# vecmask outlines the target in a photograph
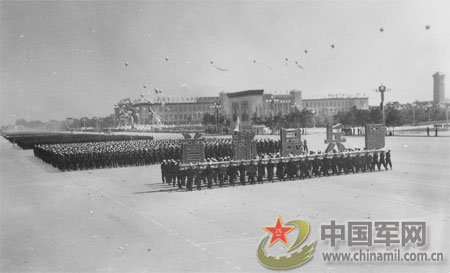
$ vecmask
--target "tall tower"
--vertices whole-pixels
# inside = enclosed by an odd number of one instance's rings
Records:
[[[441,72],[436,72],[433,76],[434,83],[433,88],[433,104],[437,105],[444,101],[445,97],[445,93],[444,82],[445,74],[439,73]]]

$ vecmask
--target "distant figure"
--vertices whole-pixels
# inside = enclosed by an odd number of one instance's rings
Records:
[[[427,125],[426,132],[427,132],[427,136],[429,136],[430,132],[430,130],[428,126]]]
[[[435,130],[435,137],[439,136],[438,135],[438,128],[436,125]]]

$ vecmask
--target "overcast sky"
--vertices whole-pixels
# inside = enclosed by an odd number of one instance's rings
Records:
[[[113,113],[113,104],[123,98],[135,98],[159,88],[170,97],[215,96],[222,91],[228,92],[260,88],[270,91],[284,92],[293,89],[302,90],[304,99],[334,93],[367,94],[371,105],[379,104],[379,94],[372,92],[381,82],[393,90],[385,96],[387,101],[411,102],[415,100],[432,100],[432,74],[439,71],[448,75],[450,71],[450,1],[370,1],[352,0],[348,1],[107,1],[1,1],[0,43],[1,79],[1,124],[13,123],[17,118],[46,120],[88,116],[106,116]]]

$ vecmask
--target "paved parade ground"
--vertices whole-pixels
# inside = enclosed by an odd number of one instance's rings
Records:
[[[312,179],[220,188],[188,192],[176,190],[162,183],[159,165],[139,167],[62,172],[34,157],[32,150],[23,150],[1,139],[1,272],[179,272],[223,272],[272,271],[259,264],[256,253],[259,243],[268,233],[261,227],[274,225],[278,214],[284,223],[293,219],[306,220],[310,226],[310,233],[305,243],[318,240],[311,261],[291,271],[300,272],[449,272],[450,238],[449,233],[450,197],[450,137],[391,137],[386,139],[386,147],[392,150],[393,170],[316,178]],[[339,248],[331,248],[329,240],[321,240],[320,226],[329,224],[332,220],[345,225],[350,221],[425,221],[427,229],[426,247],[420,251],[443,252],[445,262],[379,263],[375,262],[353,263],[324,262],[322,253],[347,249],[345,244]],[[324,135],[306,135],[311,150],[325,149]],[[364,137],[348,137],[347,147],[363,147]],[[284,244],[278,242],[271,246],[272,252],[283,252]],[[296,239],[292,231],[287,237],[290,243]],[[386,247],[374,246],[373,250],[385,250]]]

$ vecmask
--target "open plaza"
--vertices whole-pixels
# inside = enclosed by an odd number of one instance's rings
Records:
[[[274,226],[278,214],[284,224],[290,220],[299,219],[308,222],[310,231],[305,243],[317,242],[311,260],[295,270],[307,272],[359,272],[363,270],[390,272],[448,272],[450,199],[450,142],[447,136],[427,137],[421,132],[386,138],[386,148],[392,151],[393,170],[382,171],[242,186],[195,190],[188,192],[161,183],[160,165],[66,172],[62,172],[33,156],[32,150],[23,150],[1,138],[1,272],[169,272],[251,272],[270,271],[259,262],[256,254],[259,243],[268,233],[262,226]],[[352,251],[345,240],[337,247],[330,246],[330,240],[321,239],[321,227],[332,222],[347,226],[347,222],[426,222],[426,247],[392,245],[405,251],[416,251],[443,254],[443,261],[387,262],[366,261],[362,262],[325,261],[325,252]],[[311,150],[325,150],[324,132],[311,132],[304,136]],[[267,249],[269,255],[279,256],[286,252],[287,246],[279,240]],[[347,137],[346,147],[355,148],[364,146],[364,137]],[[390,247],[375,244],[361,250],[388,251]],[[153,134],[155,138],[179,138],[179,135]],[[295,230],[286,236],[291,245],[296,235]]]

